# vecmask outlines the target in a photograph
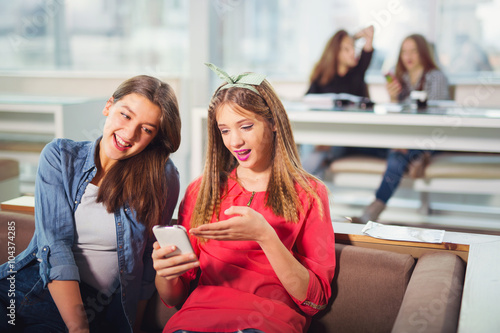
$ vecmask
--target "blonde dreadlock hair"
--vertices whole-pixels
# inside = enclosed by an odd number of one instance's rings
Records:
[[[210,222],[214,215],[219,216],[220,197],[226,189],[228,176],[239,163],[224,145],[216,119],[216,113],[223,105],[233,104],[268,121],[275,132],[271,155],[272,170],[267,189],[266,206],[272,209],[275,215],[285,218],[286,221],[294,223],[298,222],[300,212],[304,210],[299,199],[297,185],[308,194],[309,204],[313,204],[311,198],[317,201],[321,217],[323,213],[323,207],[320,199],[312,185],[319,180],[309,174],[302,168],[288,117],[283,105],[268,81],[264,80],[260,85],[255,85],[259,95],[246,88],[234,87],[226,89],[220,89],[224,84],[213,94],[208,110],[208,145],[204,171],[190,223],[193,228]]]

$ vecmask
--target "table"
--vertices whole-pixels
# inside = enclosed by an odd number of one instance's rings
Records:
[[[487,152],[500,153],[500,109],[448,107],[442,108],[430,108],[426,111],[397,109],[392,105],[378,105],[371,111],[353,109],[341,111],[313,111],[303,104],[297,103],[285,103],[294,134],[296,144],[330,145],[360,147],[405,148],[452,151]],[[207,108],[193,108],[192,113],[192,119],[191,175],[192,179],[201,174],[204,161],[204,151],[206,147],[206,130]]]
[[[463,290],[458,330],[459,333],[478,332],[497,332],[500,327],[500,316],[498,316],[498,299],[500,299],[500,246],[500,236],[452,232],[446,231],[444,237],[440,250],[453,251],[467,262],[465,280]],[[429,249],[435,251],[439,251],[437,244],[414,243],[393,241],[386,241],[364,236],[361,230],[365,225],[333,222],[334,231],[339,242],[348,239],[355,243],[372,243],[372,247],[387,246],[397,248],[402,252],[405,247],[408,253],[412,254]]]
[[[13,211],[17,212],[34,214],[34,196],[22,196],[9,200],[5,201],[0,204],[0,209],[2,210],[9,211]]]

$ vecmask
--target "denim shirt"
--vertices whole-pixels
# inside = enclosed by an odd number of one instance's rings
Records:
[[[16,257],[13,271],[7,263],[0,266],[0,280],[20,270],[36,258],[40,263],[40,275],[45,287],[53,280],[80,280],[79,270],[75,262],[72,250],[75,232],[74,214],[89,182],[93,179],[97,171],[94,159],[96,148],[100,138],[94,142],[77,142],[66,139],[55,139],[43,149],[40,158],[35,187],[35,233],[28,247]],[[122,306],[131,326],[135,320],[138,301],[142,299],[150,299],[155,289],[155,272],[152,262],[152,245],[154,238],[144,225],[137,220],[135,212],[129,206],[124,206],[114,212],[117,237],[117,250]],[[170,158],[165,168],[168,191],[168,197],[161,224],[169,224],[177,203],[179,192],[179,174]]]

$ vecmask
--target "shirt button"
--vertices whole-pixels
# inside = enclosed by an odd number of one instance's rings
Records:
[[[121,226],[121,223],[116,224],[119,226]]]
[[[85,179],[85,182],[89,182],[88,178],[86,181]]]
[[[120,245],[119,247],[121,250],[122,246],[122,245]]]
[[[75,201],[75,204],[79,203],[77,202],[79,201]]]
[[[44,247],[43,250],[44,251],[48,250]]]
[[[124,269],[120,270],[120,274],[123,274],[123,270]]]

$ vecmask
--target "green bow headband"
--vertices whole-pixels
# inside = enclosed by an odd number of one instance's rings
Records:
[[[205,63],[205,65],[218,75],[221,79],[226,81],[228,83],[219,89],[220,90],[236,87],[248,89],[260,95],[254,85],[260,85],[266,76],[261,74],[253,73],[244,73],[234,76],[230,76],[224,71],[213,64],[209,63]]]

